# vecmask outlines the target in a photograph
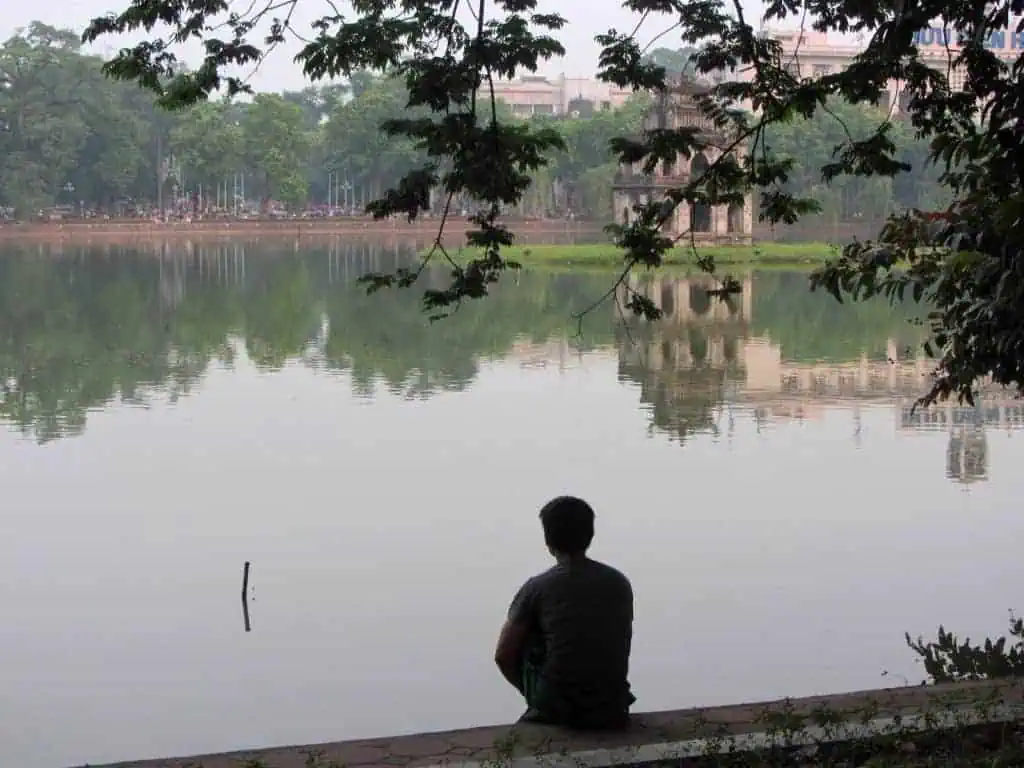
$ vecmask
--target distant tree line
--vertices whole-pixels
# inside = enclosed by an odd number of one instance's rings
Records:
[[[260,93],[247,102],[208,102],[178,113],[157,109],[147,91],[103,77],[100,58],[85,54],[76,33],[34,22],[0,46],[0,204],[6,216],[27,219],[49,211],[71,216],[94,212],[117,215],[187,200],[206,209],[235,210],[246,201],[271,200],[292,211],[315,205],[359,211],[424,159],[422,152],[407,140],[390,138],[378,128],[383,120],[408,114],[403,83],[358,72],[346,82],[281,93]],[[942,195],[933,174],[921,170],[927,147],[914,139],[910,126],[898,126],[893,136],[916,171],[893,180],[854,177],[828,187],[821,182],[819,169],[840,139],[837,131],[868,132],[884,116],[873,110],[839,105],[842,121],[825,115],[809,121],[794,121],[773,131],[772,142],[798,159],[790,184],[798,195],[810,191],[825,203],[823,216],[839,219],[881,216],[895,208],[936,206]],[[514,213],[527,216],[575,215],[605,221],[612,216],[611,186],[617,169],[609,145],[610,138],[640,131],[648,99],[639,94],[622,107],[568,118],[542,117],[563,132],[567,146],[535,175],[533,187]],[[688,53],[658,48],[651,57],[673,71],[687,72]],[[504,119],[517,120],[508,109]]]

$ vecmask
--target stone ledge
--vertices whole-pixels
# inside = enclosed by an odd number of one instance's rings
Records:
[[[748,704],[637,714],[629,731],[608,734],[574,733],[551,727],[531,725],[492,726],[460,730],[304,746],[279,747],[179,758],[157,759],[112,764],[95,768],[284,768],[478,768],[500,765],[512,768],[595,768],[647,764],[660,760],[693,757],[704,754],[723,738],[739,751],[756,750],[777,743],[788,722],[803,719],[807,722],[786,742],[792,746],[840,742],[899,730],[905,732],[1024,720],[1024,679],[873,690]]]

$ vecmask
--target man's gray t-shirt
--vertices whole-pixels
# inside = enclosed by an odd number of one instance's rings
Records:
[[[628,578],[616,569],[594,560],[583,558],[561,563],[527,581],[514,597],[509,613],[509,619],[529,626],[529,643],[541,645],[541,685],[547,714],[560,721],[567,719],[588,722],[600,722],[624,716],[633,700],[628,681],[628,671],[633,619],[633,592]]]

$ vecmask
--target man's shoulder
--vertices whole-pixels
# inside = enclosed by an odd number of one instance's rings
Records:
[[[588,580],[594,580],[594,577],[605,583],[617,583],[631,590],[631,583],[627,576],[620,570],[600,561],[588,559],[583,572],[589,574]],[[570,570],[559,564],[555,565],[535,575],[527,580],[524,585],[524,589],[533,590],[541,590],[546,586],[554,583],[563,582],[567,579],[572,580],[575,569]]]
[[[534,593],[543,589],[543,587],[557,577],[557,567],[553,567],[545,570],[530,577],[525,580],[520,588],[520,592],[525,592]]]
[[[536,588],[541,587],[561,577],[563,571],[557,564],[533,576],[527,580],[526,584]]]
[[[590,560],[594,567],[610,580],[618,581],[627,586],[632,586],[629,578],[620,570],[603,562],[595,560]]]
[[[569,568],[558,564],[533,577],[530,581],[535,589],[542,590],[547,586],[561,583],[580,584],[579,576],[583,577],[582,582],[594,585],[601,585],[605,588],[613,587],[632,592],[632,586],[627,576],[619,570],[605,563],[588,558],[585,563],[583,568],[573,567]]]

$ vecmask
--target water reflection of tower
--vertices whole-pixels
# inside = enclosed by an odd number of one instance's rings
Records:
[[[647,298],[663,313],[661,319],[653,323],[634,324],[631,332],[621,334],[619,341],[619,377],[640,386],[640,401],[658,430],[682,443],[695,433],[718,434],[723,403],[745,377],[742,360],[750,310],[751,280],[747,278],[743,295],[720,299],[707,292],[717,284],[707,277],[644,279],[632,275],[630,281],[619,288],[619,307],[634,292]]]
[[[948,432],[946,475],[949,480],[965,485],[988,479],[988,459],[987,428],[1004,428],[1008,431],[1024,428],[1024,405],[1008,393],[992,392],[989,397],[973,406],[962,406],[950,401],[923,408],[905,404],[901,407],[899,428],[916,432]]]
[[[946,475],[948,479],[967,485],[987,478],[987,440],[983,423],[980,418],[970,423],[961,423],[950,428],[947,458]]]
[[[752,275],[748,274],[742,281],[742,290],[739,296],[721,300],[709,295],[708,289],[718,287],[714,280],[698,278],[677,279],[673,278],[650,279],[636,274],[631,274],[626,284],[620,286],[618,298],[622,304],[628,299],[631,291],[647,297],[662,312],[665,320],[673,322],[687,322],[697,320],[726,321],[737,316],[748,321],[752,315],[752,294],[753,282]]]
[[[620,306],[634,291],[648,299],[664,313],[658,322],[644,323],[627,319],[632,330],[619,338],[619,377],[641,385],[640,402],[650,410],[654,426],[680,437],[713,427],[723,403],[750,412],[759,431],[768,421],[822,418],[827,409],[837,409],[852,416],[852,439],[858,447],[868,427],[860,408],[868,403],[891,404],[895,398],[920,395],[933,364],[924,355],[902,356],[898,338],[887,338],[884,352],[862,348],[858,359],[805,357],[785,358],[780,340],[767,333],[751,335],[753,281],[747,276],[740,294],[721,301],[707,290],[718,286],[706,276],[682,278],[634,276],[619,291]]]
[[[159,245],[158,260],[158,277],[159,293],[162,306],[169,309],[174,309],[184,299],[186,292],[186,261],[181,258],[176,258],[169,250],[168,245],[165,241]]]

